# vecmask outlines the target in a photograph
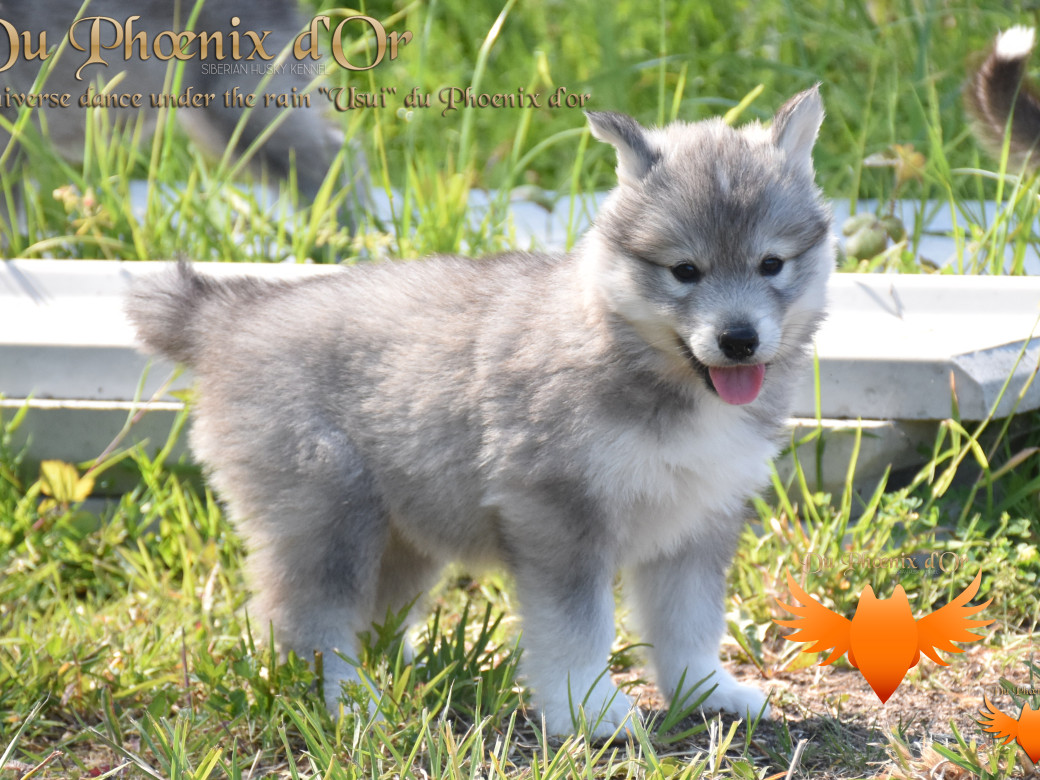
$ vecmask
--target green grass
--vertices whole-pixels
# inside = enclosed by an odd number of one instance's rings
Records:
[[[979,777],[1026,777],[1024,756],[981,735],[966,712],[938,734],[910,723],[879,733],[870,710],[841,695],[779,693],[780,719],[748,725],[694,714],[695,699],[632,727],[628,740],[611,746],[544,738],[516,676],[517,630],[507,584],[494,575],[476,581],[450,576],[437,591],[415,664],[405,664],[393,616],[370,639],[365,661],[381,692],[349,691],[359,712],[331,719],[315,693],[315,659],[277,658],[267,627],[250,623],[241,568],[243,547],[192,465],[169,462],[164,444],[107,454],[101,464],[29,466],[11,443],[20,415],[9,415],[0,426],[0,779],[78,777],[546,778],[581,777],[751,778],[876,776],[886,760],[899,777],[948,761]],[[834,198],[917,201],[923,215],[934,201],[953,205],[959,270],[1000,272],[1002,252],[1036,247],[1037,181],[1012,175],[979,153],[958,102],[966,66],[1001,27],[1034,20],[1035,11],[991,1],[953,4],[936,0],[665,2],[649,7],[627,0],[610,6],[590,0],[480,4],[441,0],[403,5],[369,3],[366,12],[416,36],[404,56],[348,82],[373,91],[386,84],[433,93],[448,85],[498,92],[567,90],[592,95],[591,108],[627,111],[646,123],[701,118],[738,108],[739,121],[767,117],[792,93],[821,80],[828,113],[816,156],[821,185]],[[515,187],[533,197],[568,198],[611,186],[614,152],[589,139],[580,110],[398,111],[397,106],[339,116],[345,133],[365,150],[374,187],[397,193],[393,218],[353,234],[333,219],[344,194],[329,187],[314,207],[297,207],[286,220],[270,220],[249,188],[238,183],[234,160],[206,161],[188,147],[170,122],[151,140],[127,127],[117,138],[100,112],[92,116],[83,169],[60,161],[23,115],[13,127],[38,185],[27,194],[24,225],[16,229],[12,176],[0,177],[0,240],[11,256],[307,260],[467,250],[482,254],[514,243],[504,206]],[[758,502],[732,571],[728,619],[742,676],[809,686],[815,672],[773,626],[776,596],[786,597],[785,574],[812,553],[836,560],[851,551],[874,558],[949,552],[966,565],[939,578],[863,566],[825,567],[808,575],[807,587],[837,611],[850,615],[865,584],[884,594],[901,582],[917,615],[938,607],[963,589],[981,567],[995,625],[981,644],[991,663],[979,679],[965,659],[942,671],[913,670],[904,684],[922,699],[944,684],[956,692],[1040,674],[1031,658],[1040,610],[1040,420],[1033,414],[973,424],[959,420],[955,405],[922,469],[903,488],[883,482],[862,496],[853,489],[854,461],[841,494],[817,495],[802,468]],[[845,261],[845,267],[926,271],[916,253],[919,226],[909,223],[906,241],[894,240],[882,256]],[[638,639],[622,629],[612,668],[636,693],[644,690]],[[475,229],[466,221],[466,198],[473,187],[501,192],[486,220]],[[132,475],[130,493],[102,498],[103,472],[116,464]],[[143,212],[126,209],[130,176],[151,183]],[[902,180],[879,161],[890,152],[914,163]],[[980,202],[998,201],[997,219],[983,221]],[[820,710],[800,720],[791,713],[818,703]]]
[[[37,766],[35,777],[89,777],[125,766],[130,777],[568,777],[661,776],[767,778],[783,772],[801,751],[784,722],[746,725],[725,717],[701,720],[691,699],[678,711],[656,713],[647,728],[634,723],[628,741],[614,746],[545,740],[516,678],[516,630],[507,587],[497,577],[448,579],[435,595],[436,610],[421,635],[415,664],[404,663],[394,616],[371,634],[364,660],[381,694],[358,687],[348,691],[358,711],[332,720],[315,693],[315,659],[279,659],[266,628],[249,622],[241,571],[242,547],[214,500],[190,469],[174,468],[136,448],[127,455],[141,478],[137,487],[100,508],[82,508],[91,479],[72,466],[44,465],[38,476],[28,473],[10,443],[18,418],[4,420],[0,451],[0,685],[0,745],[9,753],[5,780]],[[997,627],[984,641],[998,656],[1037,630],[1039,561],[1036,517],[986,513],[984,500],[944,481],[942,464],[973,456],[975,436],[937,444],[938,454],[913,487],[885,492],[884,485],[862,506],[848,485],[842,496],[812,494],[798,473],[791,488],[778,481],[775,500],[758,502],[758,520],[745,533],[731,578],[730,627],[746,671],[764,684],[797,661],[798,646],[785,642],[770,621],[779,614],[772,599],[785,593],[783,577],[813,553],[838,561],[850,551],[871,558],[948,552],[965,563],[937,578],[862,565],[820,567],[808,577],[809,590],[837,611],[850,615],[863,585],[887,594],[898,580],[907,590],[916,615],[931,611],[961,591],[980,568],[986,575],[979,599],[993,597]],[[838,714],[817,725],[816,738],[799,758],[827,777],[869,776],[865,750],[845,730],[856,718]],[[1017,777],[1015,748],[995,748],[975,730],[944,750],[975,766],[1005,767],[992,777]],[[622,631],[613,670],[627,679],[641,672],[636,638]],[[917,756],[909,737],[892,732],[888,753],[874,751],[874,757]],[[928,686],[914,671],[905,686]],[[948,685],[964,685],[954,665]],[[1012,666],[1010,676],[1017,685],[1026,683]]]
[[[444,87],[474,87],[475,92],[542,92],[544,104],[556,89],[591,96],[588,108],[627,111],[646,123],[699,119],[729,111],[750,97],[740,119],[768,119],[784,99],[820,80],[828,113],[816,154],[820,182],[828,195],[856,202],[862,198],[952,202],[963,219],[958,238],[991,249],[1014,224],[1013,244],[1031,242],[1036,190],[998,183],[977,171],[997,166],[979,155],[959,101],[967,66],[1002,27],[1032,20],[1035,14],[994,1],[952,4],[935,0],[788,0],[688,3],[662,0],[650,7],[624,0],[605,13],[594,0],[493,4],[440,0],[396,6],[375,2],[364,9],[394,31],[411,31],[415,37],[397,56],[362,74],[338,73],[340,83],[376,93],[385,85],[399,88],[387,107],[337,113],[345,134],[359,145],[369,162],[373,187],[398,192],[393,219],[355,236],[333,218],[345,194],[330,190],[313,209],[296,209],[294,218],[271,221],[251,189],[233,185],[238,166],[232,159],[207,160],[186,147],[173,122],[161,121],[155,138],[144,137],[133,124],[115,138],[106,113],[92,110],[83,169],[60,162],[23,113],[13,124],[37,185],[25,200],[25,225],[14,219],[11,176],[0,182],[6,207],[0,209],[0,234],[11,255],[145,259],[185,255],[200,259],[347,259],[382,251],[406,257],[464,246],[475,254],[500,249],[509,242],[503,198],[478,231],[465,226],[466,193],[473,187],[506,192],[520,185],[551,199],[606,188],[613,183],[613,150],[589,140],[579,108],[443,110],[436,97]],[[921,154],[916,172],[897,187],[890,169],[869,164],[897,147]],[[997,196],[1009,205],[1009,216],[996,231],[980,222],[974,203]],[[132,175],[150,183],[144,214],[125,208]],[[403,98],[413,88],[433,96],[431,108],[403,109]],[[355,60],[371,55],[372,40],[351,36],[347,44]],[[990,253],[966,248],[966,263],[985,266]],[[345,150],[337,166],[352,171],[354,157]]]

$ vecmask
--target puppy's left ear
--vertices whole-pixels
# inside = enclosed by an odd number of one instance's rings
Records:
[[[823,107],[818,84],[813,87],[794,96],[779,109],[773,120],[772,126],[773,142],[785,153],[786,165],[812,175],[813,167],[811,154],[816,138],[824,117]]]
[[[617,174],[619,182],[633,184],[644,178],[654,163],[660,159],[660,153],[651,146],[646,129],[628,115],[612,112],[591,111],[586,114],[593,136],[599,140],[613,145],[617,151]]]

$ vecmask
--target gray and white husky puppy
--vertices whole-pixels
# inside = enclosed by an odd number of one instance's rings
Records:
[[[826,283],[834,262],[830,214],[815,184],[811,153],[824,111],[816,88],[791,98],[767,127],[754,123],[736,130],[717,120],[647,130],[627,115],[588,113],[593,135],[617,148],[619,183],[580,245],[570,254],[511,253],[480,260],[451,257],[360,266],[292,283],[202,276],[186,265],[142,280],[130,293],[127,311],[147,349],[191,366],[199,384],[191,443],[248,544],[254,615],[271,622],[280,645],[306,656],[323,650],[326,701],[334,707],[344,681],[357,681],[358,634],[429,587],[447,561],[504,564],[515,580],[524,621],[522,668],[551,734],[572,732],[581,707],[596,737],[610,736],[634,707],[604,672],[615,634],[613,582],[621,570],[661,691],[667,696],[712,674],[706,708],[756,714],[766,706],[763,692],[737,683],[719,662],[727,573],[751,494],[765,484],[796,383],[806,366],[811,339],[823,315]]]

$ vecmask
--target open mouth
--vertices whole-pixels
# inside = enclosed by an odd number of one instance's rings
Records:
[[[753,402],[759,395],[762,387],[766,368],[765,364],[752,364],[729,366],[707,366],[696,357],[684,339],[678,337],[680,348],[692,366],[704,379],[709,388],[715,392],[724,402],[734,405],[744,405]]]

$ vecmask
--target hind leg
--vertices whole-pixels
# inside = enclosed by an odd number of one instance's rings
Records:
[[[310,659],[317,650],[323,654],[325,702],[332,708],[340,695],[342,683],[361,679],[351,661],[359,659],[358,633],[370,627],[376,599],[380,560],[389,540],[389,527],[383,502],[367,469],[346,436],[325,428],[296,437],[297,445],[286,435],[275,444],[258,440],[240,441],[235,433],[200,424],[193,435],[196,452],[215,467],[212,478],[248,544],[247,569],[253,595],[249,610],[258,627],[272,625],[280,648]]]
[[[327,705],[333,710],[341,695],[343,683],[362,681],[355,663],[360,660],[359,633],[370,628],[376,570],[360,557],[355,557],[334,539],[284,535],[264,541],[255,540],[247,565],[254,594],[249,607],[251,612],[264,626],[271,625],[282,652],[293,651],[308,661],[318,652],[322,654],[324,675],[323,694]]]
[[[396,615],[407,607],[409,611],[404,620],[405,634],[405,659],[410,662],[415,655],[406,630],[415,625],[425,612],[425,594],[436,581],[443,566],[441,561],[421,551],[396,532],[392,530],[381,560],[372,619],[376,622],[383,622],[389,614]]]

